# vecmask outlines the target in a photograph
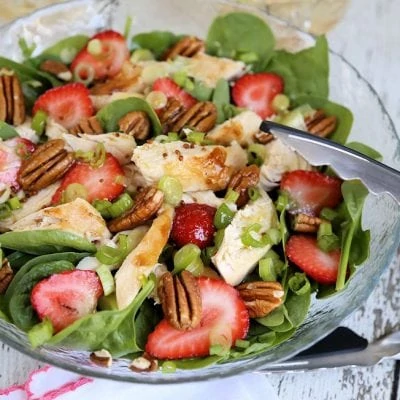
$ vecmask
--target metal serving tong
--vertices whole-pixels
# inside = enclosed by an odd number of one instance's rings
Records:
[[[390,194],[397,202],[400,206],[400,172],[358,152],[324,138],[317,137],[306,132],[273,122],[267,121],[263,121],[260,128],[264,132],[271,133],[300,154],[311,164],[316,166],[327,165],[331,166],[342,179],[360,179],[370,191],[375,194],[386,193]]]

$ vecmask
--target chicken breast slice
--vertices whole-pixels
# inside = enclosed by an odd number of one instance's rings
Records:
[[[218,191],[225,188],[234,172],[246,165],[247,159],[247,154],[237,143],[233,143],[230,147],[216,146],[204,146],[191,144],[184,142],[178,141],[167,143],[154,142],[142,145],[134,150],[132,160],[136,165],[143,176],[148,185],[156,184],[163,176],[167,175],[178,179],[182,185],[184,192],[190,192],[208,190]]]
[[[61,230],[69,232],[85,238],[92,242],[101,242],[110,238],[111,234],[108,230],[105,222],[98,211],[93,206],[83,199],[78,198],[71,202],[53,207],[48,207],[34,213],[30,214],[14,223],[10,228],[13,231],[46,230]]]
[[[158,260],[163,249],[168,240],[173,221],[174,211],[173,207],[169,206],[165,206],[153,222],[150,228],[137,246],[127,257],[115,275],[116,285],[116,297],[119,310],[127,307],[135,298],[141,287],[141,276],[148,276],[151,272],[155,272],[160,265]]]
[[[113,133],[109,133],[96,135],[83,133],[76,136],[71,134],[65,133],[62,136],[69,148],[75,151],[80,150],[85,151],[94,151],[98,143],[103,143],[107,151],[117,158],[120,164],[123,165],[130,163],[134,148],[137,146],[135,140],[131,135],[115,132]]]
[[[262,120],[258,115],[252,111],[245,111],[217,126],[206,135],[207,139],[210,139],[217,144],[228,145],[233,141],[237,141],[241,146],[247,146],[254,143],[254,135],[259,132],[260,125]]]
[[[217,197],[213,191],[211,190],[205,190],[207,191],[190,192],[184,193],[182,197],[182,201],[185,203],[191,203],[206,204],[212,207],[218,208],[224,201],[224,199],[222,198]]]
[[[245,246],[241,240],[241,236],[244,230],[253,224],[257,223],[261,225],[260,234],[265,233],[268,229],[278,227],[278,219],[276,211],[272,201],[264,191],[260,190],[261,197],[254,201],[251,201],[242,209],[236,213],[230,225],[225,229],[224,238],[216,254],[212,257],[212,261],[224,279],[227,283],[234,286],[239,284],[255,267],[259,261],[271,247],[271,244],[260,248]]]
[[[283,174],[287,172],[300,169],[303,170],[311,170],[312,166],[300,155],[278,139],[276,139],[266,144],[266,148],[267,154],[264,163],[261,167],[260,172],[260,183],[264,190],[269,191],[278,186]]]

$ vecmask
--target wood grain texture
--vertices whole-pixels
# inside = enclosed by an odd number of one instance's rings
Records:
[[[394,121],[396,128],[400,131],[400,81],[398,77],[400,54],[399,30],[400,0],[379,0],[373,1],[353,0],[344,19],[329,35],[330,44],[332,48],[345,56],[377,90]],[[302,399],[319,400],[361,400],[368,399],[387,400],[392,399],[392,390],[395,379],[395,362],[386,361],[376,366],[367,368],[349,368],[301,373],[268,375],[268,378],[282,400]],[[400,259],[398,255],[365,305],[348,319],[345,324],[371,340],[400,327]],[[5,345],[0,343],[0,388],[24,381],[30,371],[40,364],[24,356]],[[394,399],[400,400],[399,394]]]

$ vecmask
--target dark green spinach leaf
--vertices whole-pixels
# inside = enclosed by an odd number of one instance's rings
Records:
[[[348,148],[355,150],[373,159],[378,161],[382,161],[383,157],[379,152],[372,148],[362,143],[358,142],[350,142],[345,144]]]
[[[150,31],[152,32],[140,33],[132,37],[132,42],[133,46],[150,50],[154,55],[158,59],[164,54],[167,49],[175,44],[183,35],[177,35],[171,32],[167,31]]]

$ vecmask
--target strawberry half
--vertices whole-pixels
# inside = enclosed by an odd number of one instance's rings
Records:
[[[272,73],[257,73],[255,74],[248,74],[244,75],[236,81],[232,89],[232,97],[235,104],[240,107],[244,107],[257,113],[261,118],[265,119],[275,113],[272,107],[272,101],[276,95],[283,92],[284,84],[283,80],[279,75]]]
[[[45,112],[58,123],[68,129],[78,124],[81,119],[92,116],[94,111],[92,102],[89,96],[90,92],[82,83],[70,83],[63,86],[52,88],[41,95],[36,101],[32,110],[33,116],[37,111],[41,110]]]
[[[99,297],[101,297],[103,293],[102,285],[95,271],[74,270],[55,274],[41,281],[34,286],[31,295],[31,304],[41,320],[47,317],[52,322],[55,332],[58,332],[71,324],[75,321],[95,311]]]
[[[191,243],[196,245],[202,249],[212,244],[215,231],[215,229],[213,221],[216,209],[205,204],[192,203],[190,204],[182,204],[175,209],[175,214],[171,234],[171,238],[177,245],[181,247],[187,244]]]
[[[314,236],[298,235],[292,235],[289,239],[286,245],[286,253],[289,260],[295,264],[310,277],[319,283],[324,284],[332,284],[336,282],[341,253],[340,248],[327,253],[321,250],[318,246],[317,240]]]
[[[197,279],[200,289],[202,301],[202,318],[199,326],[189,331],[181,331],[174,328],[164,319],[158,324],[153,332],[148,336],[148,340],[145,348],[147,353],[158,359],[180,359],[184,358],[208,356],[211,345],[224,343],[232,346],[237,339],[242,339],[246,337],[249,326],[249,318],[247,309],[243,301],[239,296],[237,290],[222,280],[218,280],[202,277]]]
[[[72,62],[71,67],[72,72],[84,80],[93,75],[93,80],[99,80],[114,76],[120,71],[124,62],[129,59],[129,50],[125,38],[119,33],[112,30],[108,30],[99,33],[93,36],[88,43],[76,56]],[[88,50],[88,44],[94,40],[98,41],[99,47],[99,53],[94,54]]]
[[[292,202],[289,209],[294,212],[300,212],[317,216],[323,207],[335,208],[342,200],[341,187],[342,181],[336,177],[332,177],[316,171],[295,170],[284,174],[281,181],[280,188],[288,193]]]
[[[10,187],[15,191],[19,190],[20,186],[17,179],[19,169],[23,160],[28,157],[30,153],[34,151],[36,147],[32,142],[24,138],[16,137],[0,143],[0,183]]]
[[[63,179],[60,186],[52,198],[52,204],[58,204],[61,200],[63,191],[71,184],[77,183],[82,185],[86,188],[87,194],[86,200],[90,203],[96,199],[101,200],[113,200],[122,193],[124,189],[124,185],[119,182],[124,175],[123,169],[116,158],[107,152],[105,162],[99,167],[92,167],[89,163],[78,162],[68,170]]]
[[[165,94],[168,98],[173,97],[179,100],[182,104],[185,109],[189,109],[190,108],[197,103],[196,99],[188,93],[182,89],[171,79],[167,77],[162,78],[158,78],[153,84],[153,91],[159,91]]]

